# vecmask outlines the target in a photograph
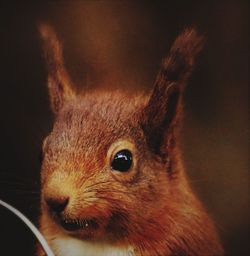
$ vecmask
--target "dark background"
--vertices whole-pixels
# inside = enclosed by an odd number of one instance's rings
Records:
[[[36,25],[47,20],[53,26],[63,42],[66,65],[75,83],[80,87],[101,86],[104,77],[108,76],[113,85],[123,88],[132,86],[136,89],[150,90],[162,57],[166,54],[175,37],[187,26],[194,25],[206,38],[206,44],[186,91],[185,104],[186,116],[184,120],[182,148],[186,165],[192,185],[216,222],[228,255],[249,255],[248,241],[249,233],[249,164],[248,90],[249,74],[248,51],[249,47],[248,34],[248,1],[112,1],[45,1],[41,3],[0,4],[0,23],[1,39],[0,43],[1,137],[0,198],[14,205],[37,224],[39,193],[39,153],[42,140],[52,127],[53,117],[50,111],[46,87],[46,70]],[[5,210],[0,207],[0,255],[33,255],[35,239],[23,224]]]

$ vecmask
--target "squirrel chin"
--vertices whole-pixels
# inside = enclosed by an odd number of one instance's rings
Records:
[[[80,240],[75,238],[62,236],[63,237],[58,237],[54,240],[52,242],[52,248],[56,251],[58,256],[66,256],[70,255],[79,256],[89,255],[102,256],[133,256],[135,255],[133,246],[126,246],[112,245],[107,243],[101,242],[96,242]]]

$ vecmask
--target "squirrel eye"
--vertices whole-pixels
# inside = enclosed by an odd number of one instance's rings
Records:
[[[116,153],[111,163],[111,168],[116,171],[125,172],[129,170],[132,165],[132,153],[128,150],[121,150]]]

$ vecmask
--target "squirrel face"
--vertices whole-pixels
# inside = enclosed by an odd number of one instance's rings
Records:
[[[68,231],[74,231],[80,236],[88,237],[109,236],[113,238],[128,235],[131,223],[147,222],[157,211],[155,203],[162,211],[167,196],[167,192],[170,186],[165,162],[152,152],[147,144],[142,126],[140,122],[141,112],[146,102],[144,97],[137,97],[132,100],[122,94],[116,93],[104,94],[100,97],[93,93],[78,97],[67,103],[58,113],[52,133],[45,140],[43,149],[44,157],[42,168],[42,184],[44,201],[55,220]],[[124,153],[120,158],[130,158],[119,162],[116,158],[119,152]]]
[[[182,164],[177,142],[179,121],[182,114],[182,98],[186,82],[193,68],[195,58],[202,46],[202,40],[193,29],[184,31],[175,41],[168,56],[163,61],[152,91],[148,96],[142,95],[133,96],[120,92],[107,92],[95,91],[78,94],[74,91],[71,81],[64,67],[61,46],[54,32],[47,26],[41,26],[40,30],[44,44],[45,54],[48,66],[48,86],[52,110],[55,115],[55,123],[52,131],[43,143],[42,184],[42,214],[57,228],[58,232],[82,239],[106,241],[118,244],[131,245],[145,255],[198,255],[211,251],[211,255],[221,250],[213,225],[188,185]],[[42,227],[46,232],[48,224],[44,223]]]

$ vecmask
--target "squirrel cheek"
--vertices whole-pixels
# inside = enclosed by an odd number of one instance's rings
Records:
[[[129,182],[130,183],[134,181],[136,177],[137,172],[136,168],[134,168],[129,171],[125,173],[115,171],[111,170],[112,175],[114,179],[120,182],[125,183]]]

